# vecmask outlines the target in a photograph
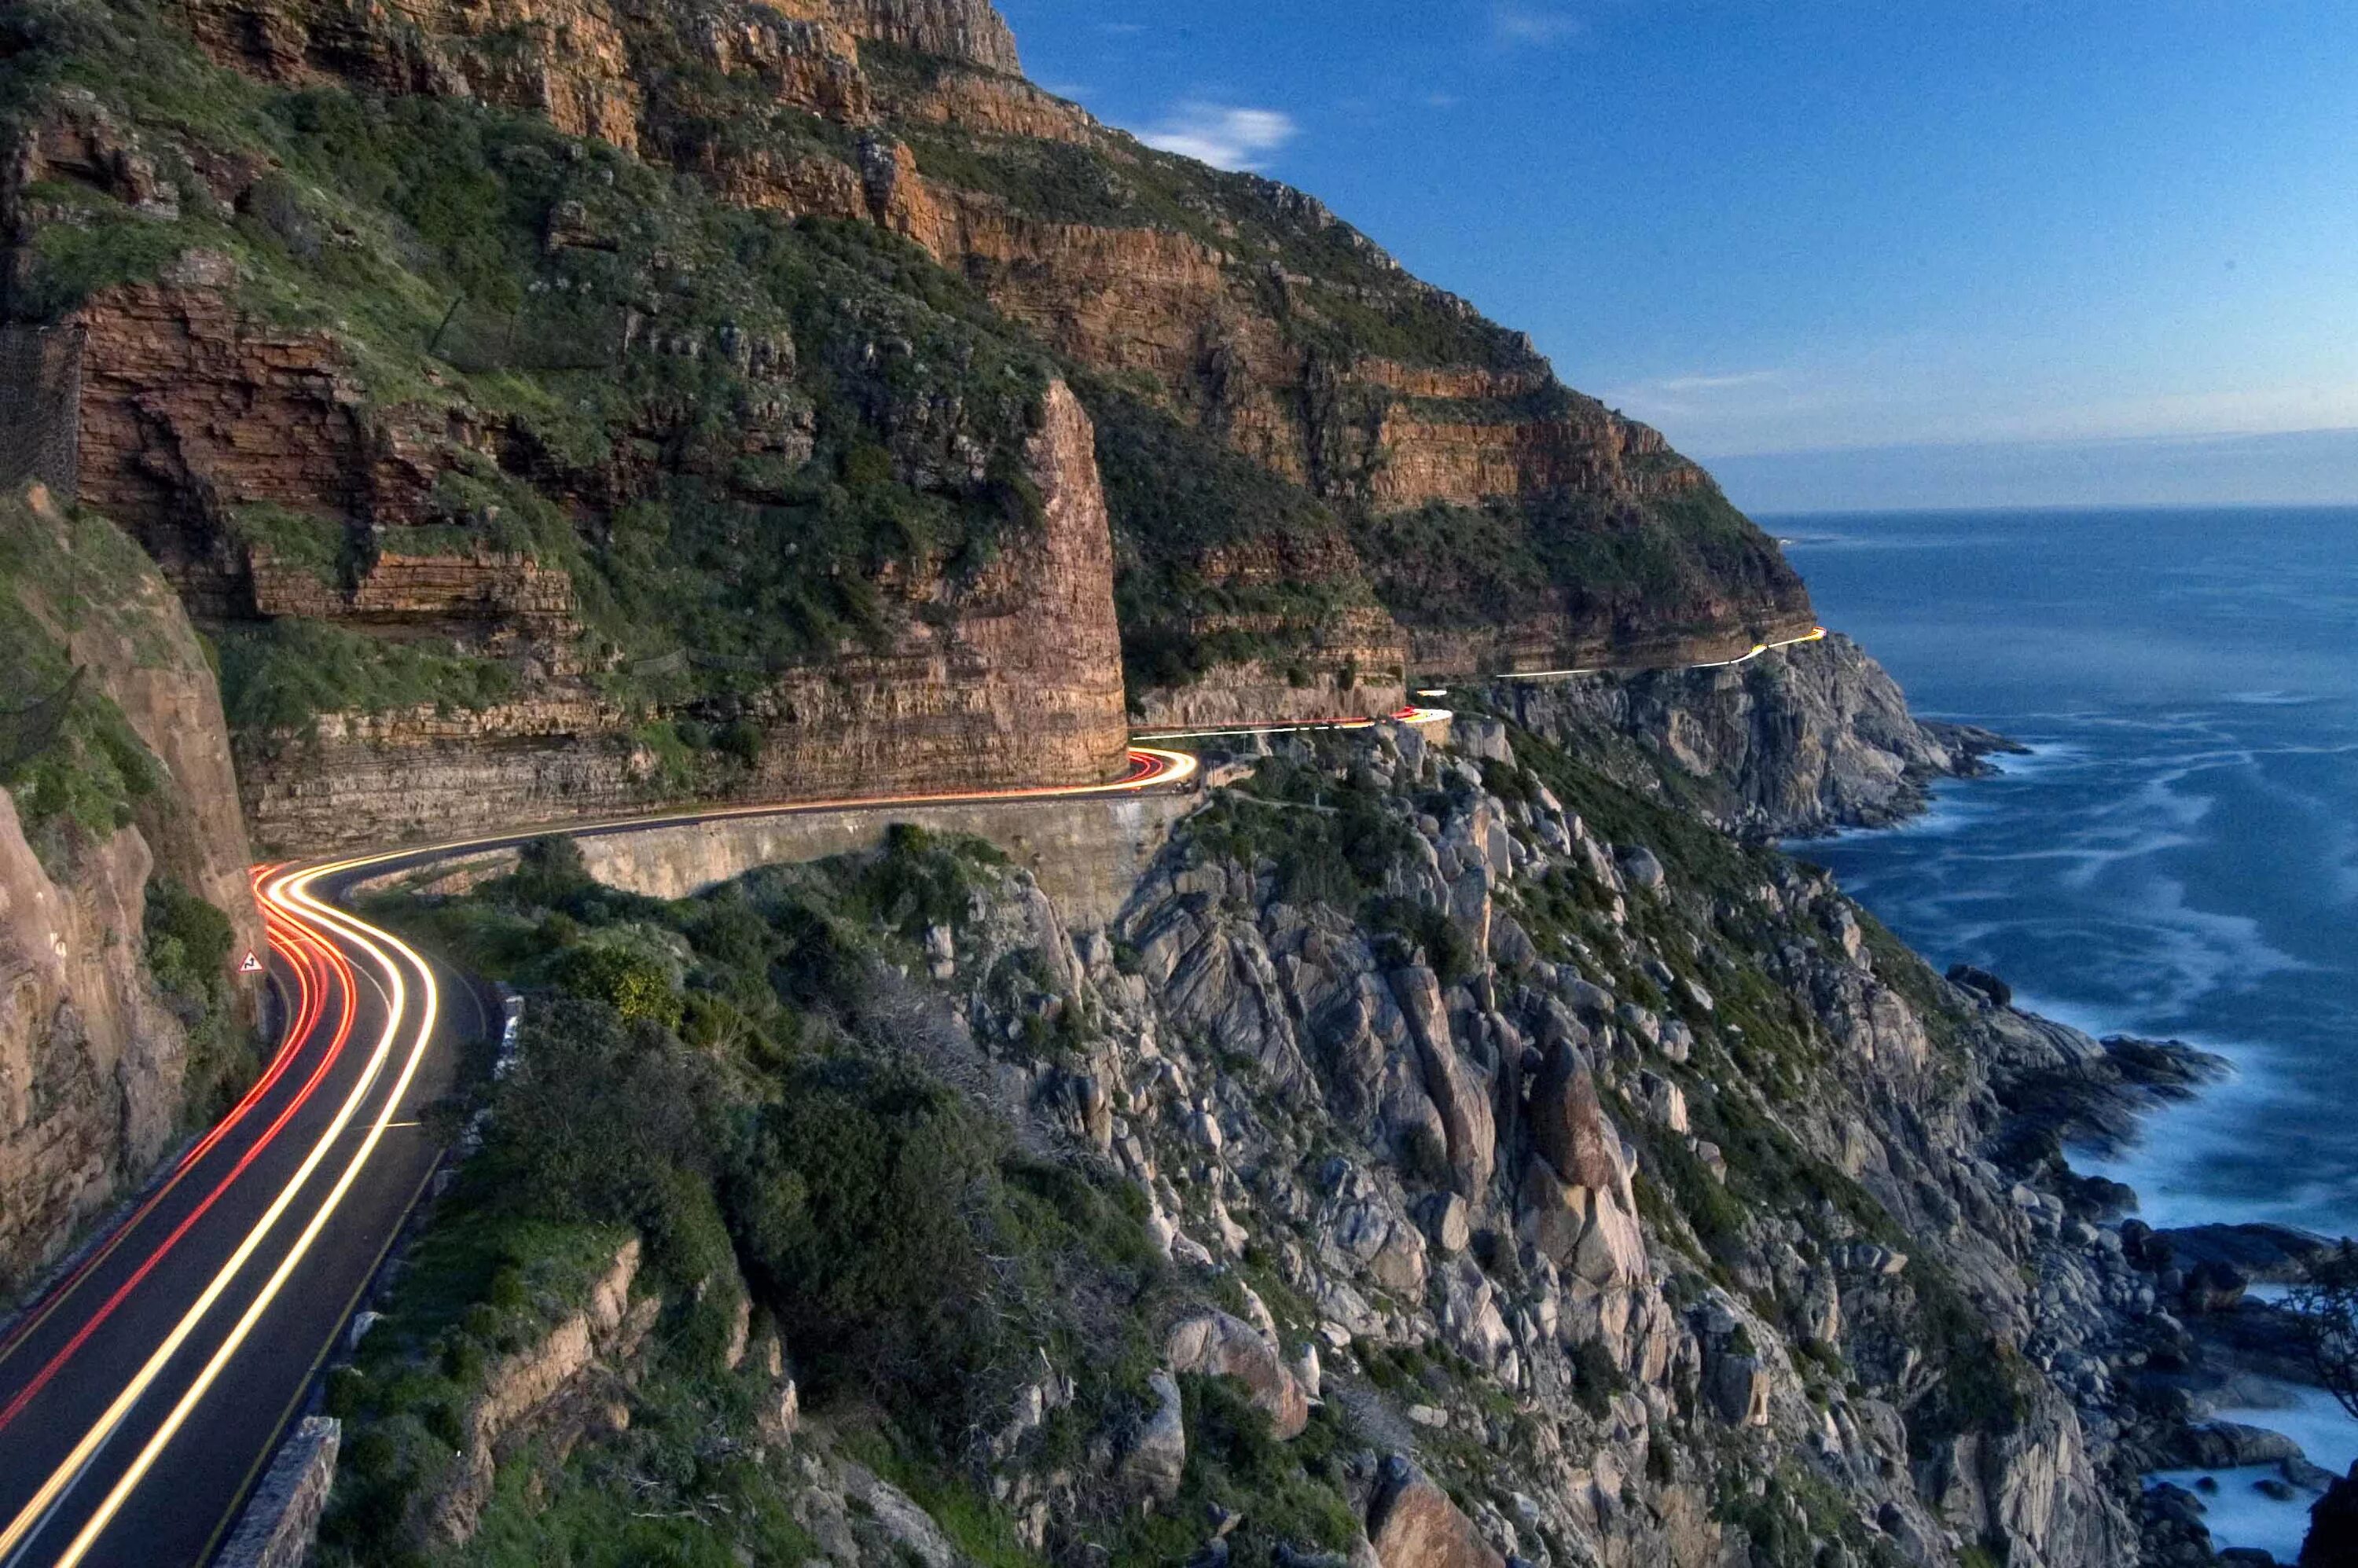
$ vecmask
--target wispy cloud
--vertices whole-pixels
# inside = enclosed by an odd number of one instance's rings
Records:
[[[1518,0],[1498,0],[1491,12],[1493,36],[1500,42],[1520,46],[1551,46],[1580,37],[1585,31],[1585,24],[1579,18],[1551,7],[1524,4]]]
[[[1601,393],[1606,403],[1653,420],[1704,413],[1724,415],[1761,406],[1764,399],[1770,405],[1787,404],[1796,393],[1786,372],[1775,369],[1686,373],[1627,384]]]
[[[1269,157],[1294,138],[1299,127],[1291,116],[1277,110],[1236,106],[1196,101],[1178,104],[1162,123],[1141,133],[1141,139],[1149,146],[1228,169],[1251,170],[1263,167]]]
[[[1680,394],[1717,391],[1758,385],[1780,379],[1782,373],[1773,370],[1757,370],[1746,372],[1682,375],[1644,384],[1651,391],[1662,394]]]

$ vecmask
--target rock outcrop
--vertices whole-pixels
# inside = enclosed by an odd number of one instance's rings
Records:
[[[755,1377],[753,1436],[713,1427],[709,1450],[762,1445],[761,1506],[698,1513],[689,1485],[642,1471],[648,1494],[759,1558],[765,1506],[791,1514],[842,1563],[872,1562],[859,1519],[931,1563],[963,1486],[989,1498],[1028,1552],[1448,1568],[1531,1563],[2037,1562],[2050,1568],[2111,1568],[2137,1551],[2134,1469],[2187,1306],[2214,1278],[2170,1280],[2167,1240],[2103,1218],[2027,1124],[2066,1078],[2104,1088],[2107,1048],[1955,986],[1880,941],[1822,871],[1714,835],[1649,792],[1507,722],[1470,716],[1444,747],[1403,726],[1274,744],[1226,768],[1109,923],[1074,919],[1002,860],[925,838],[817,866],[773,867],[671,909],[636,905],[592,940],[661,942],[688,980],[698,1045],[652,1031],[629,1045],[734,1098],[711,1137],[845,1084],[931,1078],[943,1103],[1004,1124],[982,1147],[1022,1152],[894,1189],[892,1225],[836,1208],[861,1240],[848,1253],[803,1248],[806,1178],[722,1181],[711,1281],[674,1285],[665,1343],[718,1346],[730,1292],[722,1236],[756,1304],[826,1344],[827,1393],[786,1440]],[[797,940],[833,931],[826,999],[802,1026],[825,1064],[780,1067],[713,1030],[720,988],[750,999],[797,982],[765,919]],[[817,1303],[896,1246],[900,1221],[965,1215],[984,1258],[859,1323]],[[581,1494],[643,1440],[608,1426],[551,1445],[515,1443],[482,1527],[525,1528],[523,1498]],[[833,1422],[874,1422],[879,1405],[954,1478],[922,1501],[879,1492],[828,1455]],[[719,1374],[648,1364],[613,1405],[651,1409]],[[938,907],[874,919],[876,889],[954,888]],[[769,1155],[697,1148],[679,1160],[751,1171]],[[938,1336],[916,1361],[897,1326],[910,1310]],[[772,1236],[797,1248],[794,1271],[760,1262]],[[514,920],[528,880],[484,892]],[[933,1378],[913,1405],[898,1367]]]
[[[1540,732],[1569,741],[1585,734],[1632,738],[1691,774],[1724,791],[1718,816],[1736,830],[1790,837],[1896,822],[1923,808],[1931,782],[1977,773],[1985,755],[2008,749],[2006,741],[1985,731],[1921,722],[1909,713],[1898,685],[1855,643],[1839,634],[1772,653],[1729,668],[1592,676],[1504,686],[1498,695],[1520,722]]]
[[[1132,461],[1109,466],[1132,701],[1156,724],[1353,716],[1397,707],[1412,667],[1440,674],[1713,656],[1809,628],[1808,595],[1773,546],[1657,433],[1563,387],[1528,341],[1418,280],[1306,195],[1158,154],[1022,80],[1012,35],[986,0],[812,0],[671,9],[562,0],[350,9],[298,0],[200,0],[138,24],[142,47],[201,56],[269,91],[305,92],[324,119],[208,128],[85,85],[41,92],[13,111],[0,221],[8,313],[79,328],[81,492],[147,543],[200,615],[231,623],[323,621],[504,666],[514,703],[460,702],[479,729],[321,692],[319,809],[285,819],[299,834],[373,794],[382,747],[417,747],[421,778],[514,792],[561,813],[761,787],[796,791],[876,763],[859,741],[799,770],[808,724],[856,723],[878,700],[945,734],[882,768],[948,788],[1011,772],[1008,743],[963,730],[971,663],[900,625],[813,649],[763,703],[723,677],[746,653],[660,645],[622,603],[650,564],[615,547],[651,512],[826,507],[828,484],[1016,509],[996,371],[937,333],[946,314],[1042,353]],[[798,608],[822,633],[889,602],[942,633],[965,615],[905,499],[865,495],[849,513],[885,542],[814,567]],[[615,735],[682,714],[698,730],[755,723],[771,740],[753,779],[634,779],[647,759]],[[350,180],[333,145],[395,100],[420,101],[416,168],[391,183]],[[827,249],[823,222],[859,224],[878,255],[822,285],[762,256]],[[112,273],[62,266],[45,236],[91,232],[130,213],[143,227],[95,243],[144,262]],[[845,546],[840,511],[788,524],[816,547]],[[579,728],[590,693],[610,701],[601,734]],[[895,459],[889,475],[852,450],[872,441]],[[308,550],[264,537],[293,516]],[[1069,701],[1087,707],[1108,677],[1093,671]],[[726,239],[750,209],[760,245]],[[456,206],[441,178],[476,182]]]
[[[1248,1391],[1251,1403],[1269,1416],[1272,1434],[1282,1442],[1300,1435],[1309,1419],[1308,1397],[1293,1371],[1286,1365],[1268,1333],[1225,1313],[1212,1313],[1187,1319],[1174,1327],[1165,1344],[1165,1357],[1171,1371],[1235,1378]]]
[[[1442,1489],[1419,1472],[1403,1456],[1388,1456],[1369,1513],[1368,1534],[1374,1554],[1381,1568],[1505,1568],[1505,1559],[1482,1538],[1473,1524]]]
[[[218,698],[204,654],[170,589],[123,535],[97,517],[67,518],[39,488],[0,503],[9,545],[0,573],[0,633],[25,683],[10,698],[5,762],[16,788],[0,798],[0,1281],[27,1281],[123,1188],[142,1180],[179,1135],[194,1088],[210,1098],[245,1054],[238,1037],[254,1018],[254,990],[229,970],[241,952],[261,950],[262,932],[246,878],[248,854]],[[190,992],[168,995],[149,966],[149,887],[160,880],[222,912],[224,952],[183,957],[221,970],[172,977]],[[111,787],[124,791],[106,819],[92,824],[70,805]],[[192,1063],[198,1033],[219,1059]]]
[[[310,739],[265,738],[241,762],[256,838],[274,850],[375,843],[649,808],[689,790],[723,798],[773,800],[1110,781],[1125,771],[1128,737],[1113,603],[1111,547],[1087,413],[1061,383],[1046,392],[1039,429],[1027,447],[1028,476],[1042,499],[1040,524],[1011,539],[992,565],[968,586],[923,582],[891,649],[844,648],[836,659],[777,676],[744,705],[763,735],[758,750],[730,776],[701,785],[666,772],[625,707],[591,695],[496,704],[482,710],[324,717]]]
[[[534,1340],[484,1371],[481,1386],[461,1418],[465,1437],[446,1483],[421,1501],[427,1536],[451,1545],[471,1539],[496,1477],[499,1454],[525,1432],[543,1441],[572,1441],[611,1418],[599,1390],[590,1386],[601,1369],[617,1384],[641,1348],[661,1306],[659,1299],[634,1292],[642,1261],[642,1243],[633,1236],[617,1247],[603,1272],[589,1282],[584,1303]],[[583,1407],[568,1423],[555,1408],[563,1399]],[[571,1425],[561,1436],[553,1429]]]

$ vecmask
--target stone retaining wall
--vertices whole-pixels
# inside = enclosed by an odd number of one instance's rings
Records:
[[[341,1422],[333,1417],[307,1417],[282,1444],[276,1458],[243,1512],[238,1529],[214,1562],[214,1568],[300,1568],[308,1557],[334,1476],[341,1440]]]

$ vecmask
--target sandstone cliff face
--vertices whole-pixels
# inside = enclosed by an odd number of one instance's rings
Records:
[[[146,965],[146,940],[150,880],[167,877],[230,916],[231,961],[264,944],[245,871],[250,859],[218,696],[206,660],[170,589],[120,535],[95,520],[69,524],[37,487],[29,502],[0,507],[0,526],[12,531],[0,579],[0,638],[21,653],[25,637],[62,639],[68,625],[83,675],[76,702],[106,702],[145,748],[157,776],[103,836],[53,825],[29,835],[15,797],[0,791],[0,1283],[25,1282],[124,1186],[141,1180],[175,1141],[189,1111],[183,1090],[191,1067],[189,999],[167,998]],[[222,973],[213,1000],[230,1011],[210,1027],[232,1032],[252,1025],[257,991]],[[92,555],[70,611],[61,564],[76,549]],[[70,727],[48,743],[51,751],[76,743]],[[47,809],[35,783],[27,796]]]
[[[45,872],[21,831],[14,803],[0,795],[0,1281],[26,1283],[81,1224],[106,1206],[123,1182],[143,1175],[171,1146],[179,1116],[185,1040],[143,971],[137,944],[113,938],[140,930],[153,857],[136,829],[124,829],[91,852],[62,886]]]
[[[509,110],[698,178],[719,200],[772,213],[870,223],[912,241],[1060,358],[1101,423],[1117,384],[1194,442],[1239,453],[1326,512],[1327,546],[1246,604],[1221,587],[1229,545],[1147,522],[1135,492],[1115,487],[1112,526],[1152,571],[1185,587],[1151,620],[1124,623],[1126,651],[1192,638],[1196,677],[1140,698],[1154,715],[1355,707],[1342,676],[1374,654],[1444,674],[1707,654],[1809,625],[1808,596],[1774,551],[1660,436],[1562,387],[1530,343],[1417,279],[1305,195],[1157,154],[1025,81],[1006,24],[984,0],[814,0],[648,8],[589,0],[323,9],[302,0],[194,0],[176,15],[211,59],[265,84]],[[456,454],[474,453],[551,493],[593,537],[604,514],[644,493],[676,420],[621,432],[611,459],[556,464],[430,363],[396,396],[384,373],[417,350],[331,285],[291,329],[233,308],[261,292],[251,269],[185,258],[87,300],[86,495],[121,513],[206,614],[313,613],[261,606],[225,514],[261,501],[376,530],[439,519],[433,492]],[[344,247],[383,247],[414,276],[378,291],[461,319],[479,297],[577,287],[565,259],[601,252],[647,264],[595,327],[636,351],[697,359],[712,340],[665,325],[665,272],[680,253],[616,218],[582,222],[596,195],[514,194],[542,206],[540,265],[511,254],[506,281],[486,279],[430,208],[374,231],[382,187],[313,201],[264,146],[284,128],[212,145],[182,124],[85,93],[58,93],[28,109],[5,187],[6,248],[36,312],[70,286],[42,280],[42,238],[93,221],[58,189],[92,187],[162,222],[234,223],[308,270]],[[1325,602],[1338,595],[1357,610],[1379,603],[1399,632],[1336,622]],[[412,259],[417,223],[439,260]],[[442,346],[450,316],[413,334]]]
[[[312,737],[258,737],[241,758],[247,811],[257,841],[273,851],[373,844],[628,812],[692,795],[726,799],[785,800],[1109,782],[1125,772],[1128,736],[1112,594],[1111,548],[1088,417],[1068,388],[1051,386],[1025,460],[1042,503],[1039,525],[1020,531],[973,583],[956,588],[938,573],[916,573],[892,647],[841,646],[829,660],[773,677],[744,704],[763,739],[746,767],[687,774],[652,747],[630,709],[588,692],[495,703],[478,711],[416,711],[323,717]]]

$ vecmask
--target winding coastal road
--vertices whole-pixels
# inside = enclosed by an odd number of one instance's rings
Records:
[[[354,882],[462,853],[524,843],[546,828],[254,872],[283,1033],[276,1054],[249,1092],[78,1256],[27,1310],[0,1331],[0,1568],[195,1568],[216,1551],[437,1165],[441,1152],[419,1118],[449,1087],[460,1044],[494,1030],[498,1011],[469,983],[397,937],[336,907]],[[1139,747],[1127,777],[1113,784],[702,809],[599,824],[565,824],[564,831],[629,832],[739,817],[996,801],[1097,798],[1184,787],[1198,766],[1186,753]]]
[[[0,1568],[199,1568],[216,1552],[433,1173],[442,1153],[420,1115],[449,1088],[460,1044],[496,1030],[499,1011],[475,986],[401,940],[337,907],[354,883],[463,853],[514,846],[547,831],[629,833],[736,818],[1017,800],[1087,799],[1185,788],[1199,767],[1186,752],[1137,745],[1128,777],[1111,784],[704,808],[597,823],[572,823],[295,866],[257,867],[253,886],[265,919],[280,1044],[251,1090],[103,1230],[15,1320],[0,1326]],[[1370,728],[1377,719],[1140,731],[1140,741]],[[1447,720],[1447,710],[1409,707],[1388,719],[1419,725]],[[1756,647],[1731,665],[1824,633]],[[1600,672],[1563,670],[1517,676],[1524,680]]]

